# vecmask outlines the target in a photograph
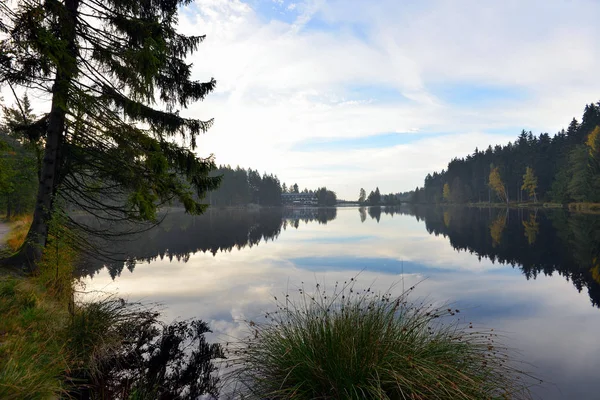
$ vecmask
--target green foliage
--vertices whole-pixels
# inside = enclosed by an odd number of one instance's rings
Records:
[[[584,202],[592,195],[591,190],[592,176],[591,171],[588,167],[589,153],[585,146],[582,145],[578,146],[569,153],[569,171],[570,179],[567,186],[569,197],[575,201]]]
[[[19,128],[24,124],[35,119],[30,106],[29,100],[26,95],[20,102],[22,109],[2,107],[4,122],[0,127],[0,206],[5,212],[6,217],[9,218],[13,215],[21,215],[32,211],[38,180],[38,163],[39,145],[29,140]]]
[[[285,300],[276,302],[278,311],[267,314],[267,323],[249,321],[250,336],[248,340],[229,349],[230,359],[239,369],[232,374],[232,380],[238,384],[240,398],[263,399],[462,399],[530,398],[522,372],[507,365],[507,349],[498,344],[494,332],[474,331],[471,325],[465,326],[447,320],[459,311],[408,302],[407,292],[396,298],[388,293],[381,295],[373,293],[369,289],[357,292],[352,282],[328,292],[317,285],[315,293],[305,293],[301,287],[301,297],[295,301],[286,296]]]

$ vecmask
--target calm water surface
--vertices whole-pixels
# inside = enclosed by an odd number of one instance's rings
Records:
[[[127,262],[90,262],[82,272],[88,290],[114,291],[130,299],[164,304],[166,319],[198,317],[209,322],[218,340],[226,341],[246,335],[244,320],[256,319],[273,308],[273,297],[286,292],[296,292],[302,284],[309,288],[318,282],[332,287],[336,281],[345,281],[359,274],[358,284],[385,291],[395,282],[397,292],[418,283],[414,299],[425,297],[433,302],[450,302],[461,311],[462,317],[480,327],[494,328],[508,335],[507,345],[521,350],[521,359],[532,364],[530,370],[548,382],[534,392],[541,399],[600,399],[600,216],[570,215],[563,211],[542,211],[452,208],[402,208],[398,209],[372,208],[313,209],[213,210],[201,217],[190,217],[180,212],[171,212],[162,225],[142,235],[137,240],[114,244],[112,250],[127,256]]]

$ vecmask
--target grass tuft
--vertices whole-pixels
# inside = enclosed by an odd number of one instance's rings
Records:
[[[314,293],[307,293],[301,287],[299,300],[292,301],[287,294],[284,300],[276,300],[277,311],[265,315],[266,323],[248,322],[251,336],[245,341],[228,348],[228,357],[235,367],[230,377],[237,387],[233,390],[239,398],[274,399],[482,399],[530,398],[526,373],[515,368],[510,359],[508,349],[497,344],[498,336],[492,331],[474,331],[472,324],[460,324],[454,316],[460,311],[447,308],[435,308],[431,305],[410,303],[407,298],[410,291],[394,298],[390,293],[378,294],[368,289],[357,292],[352,281],[339,286],[329,293],[318,285]]]

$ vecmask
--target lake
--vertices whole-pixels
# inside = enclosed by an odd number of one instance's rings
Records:
[[[133,240],[111,244],[111,251],[124,257],[125,261],[89,261],[81,271],[87,291],[116,292],[130,300],[162,304],[167,320],[197,317],[208,322],[213,330],[212,340],[229,341],[244,337],[247,332],[243,321],[257,319],[274,308],[273,297],[297,292],[300,287],[313,288],[317,282],[333,288],[334,283],[356,278],[359,286],[385,291],[391,287],[397,293],[416,284],[413,300],[448,303],[461,310],[460,317],[480,328],[492,328],[507,336],[503,343],[520,350],[520,359],[532,365],[528,369],[546,382],[533,390],[539,399],[598,399],[598,373],[600,366],[600,216],[570,214],[562,210],[517,210],[404,206],[399,208],[245,209],[211,210],[201,217],[190,217],[179,211],[170,211],[162,224]]]

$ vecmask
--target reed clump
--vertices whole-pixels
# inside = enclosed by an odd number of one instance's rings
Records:
[[[409,302],[408,295],[412,289],[398,296],[374,293],[370,288],[357,292],[353,280],[337,286],[329,292],[318,285],[313,293],[306,293],[302,287],[294,301],[289,293],[282,299],[276,299],[277,311],[265,315],[265,322],[248,321],[250,336],[246,341],[227,347],[229,362],[233,364],[230,380],[236,397],[262,399],[514,399],[530,398],[528,373],[516,368],[509,355],[509,350],[497,343],[498,337],[494,331],[476,331],[471,323],[461,323],[458,319],[459,310],[445,307],[437,308],[430,304]]]

